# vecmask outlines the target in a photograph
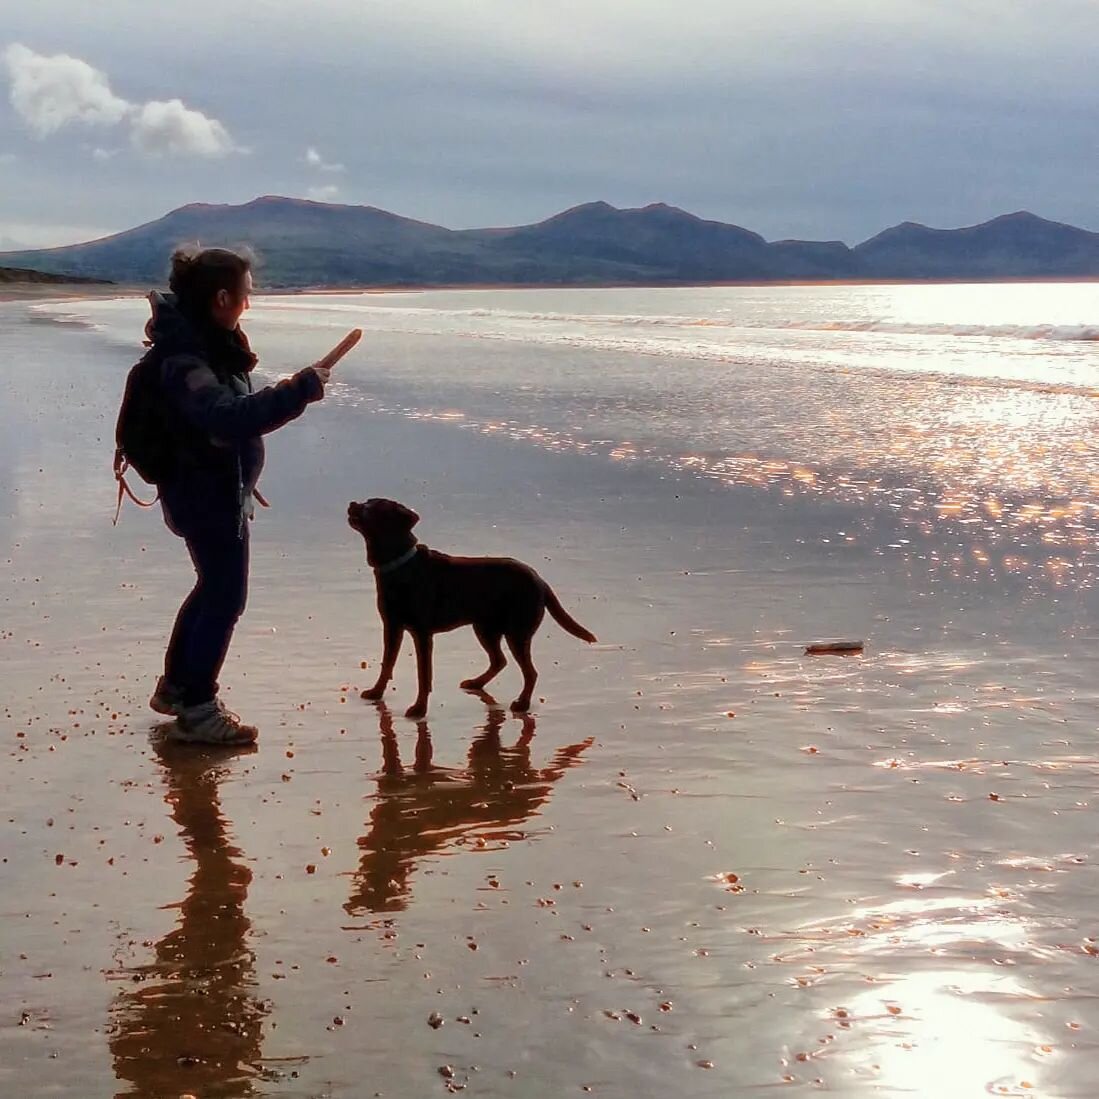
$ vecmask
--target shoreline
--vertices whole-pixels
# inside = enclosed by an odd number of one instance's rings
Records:
[[[146,292],[134,287],[119,284],[97,285],[87,285],[76,283],[0,283],[0,304],[19,302],[38,302],[96,300],[142,296]]]
[[[289,287],[257,290],[256,296],[375,294],[422,293],[437,291],[490,290],[590,291],[617,290],[736,288],[799,287],[916,286],[939,286],[1055,284],[1069,285],[1099,283],[1099,275],[1066,277],[1020,277],[985,279],[905,279],[743,280],[687,282],[611,283],[587,284],[534,283],[478,283],[395,285],[391,286]]]
[[[1019,277],[984,279],[910,279],[734,280],[726,281],[577,284],[541,283],[465,283],[365,286],[311,286],[265,288],[259,285],[252,297],[419,294],[435,292],[476,291],[575,291],[749,288],[832,288],[894,286],[986,286],[1099,284],[1099,275],[1067,277]],[[48,302],[143,297],[151,290],[164,288],[151,285],[147,287],[119,284],[104,285],[20,283],[0,284],[0,303],[27,301]]]

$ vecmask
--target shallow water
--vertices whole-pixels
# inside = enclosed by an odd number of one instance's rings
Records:
[[[999,571],[975,565],[976,524],[914,523],[900,537],[891,511],[839,493],[792,493],[781,478],[716,480],[653,458],[615,462],[606,447],[535,447],[518,431],[467,431],[477,399],[542,432],[547,399],[511,380],[471,385],[466,419],[439,422],[457,365],[504,371],[493,342],[396,334],[378,338],[377,389],[349,389],[273,439],[266,486],[275,506],[257,522],[253,596],[225,676],[232,704],[264,727],[258,753],[178,753],[161,744],[144,706],[173,609],[189,582],[180,548],[154,517],[131,510],[111,529],[110,433],[122,352],[117,331],[14,323],[0,328],[0,355],[15,364],[0,432],[0,644],[9,763],[4,790],[0,991],[11,1017],[0,1029],[0,1091],[15,1095],[323,1096],[469,1094],[750,1095],[787,1087],[856,1095],[1091,1095],[1099,1023],[1094,830],[1088,824],[1099,763],[1094,747],[1096,596],[1079,572]],[[424,541],[457,552],[511,553],[536,565],[601,642],[593,651],[549,628],[536,641],[542,703],[523,721],[454,687],[482,657],[464,634],[440,643],[431,713],[423,726],[399,717],[413,687],[411,654],[403,654],[390,704],[378,710],[358,700],[380,646],[369,571],[341,517],[348,498],[388,494],[418,506]],[[805,641],[835,635],[867,639],[863,658],[805,658]],[[807,426],[849,411],[816,403],[798,411]],[[618,353],[582,352],[589,373]],[[508,668],[496,696],[506,702],[516,679]],[[273,340],[257,307],[256,343]],[[1053,430],[1044,410],[1027,431]]]
[[[967,544],[966,567],[999,576],[1010,573],[1091,585],[1095,580],[1099,487],[1099,424],[1094,397],[1099,387],[1098,307],[1094,284],[1022,284],[1005,286],[776,287],[675,290],[503,291],[258,298],[251,327],[269,370],[290,370],[352,324],[365,327],[368,341],[340,368],[333,396],[362,408],[451,423],[548,447],[655,465],[732,485],[777,486],[788,493],[847,501],[860,509],[860,534],[871,511],[885,513],[895,529],[882,545],[903,554],[910,530],[935,528]],[[145,303],[130,301],[39,306],[28,313],[40,321],[97,326],[101,337],[132,346]]]

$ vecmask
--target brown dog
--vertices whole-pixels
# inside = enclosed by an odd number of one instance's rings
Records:
[[[528,711],[538,674],[531,659],[531,641],[546,611],[568,632],[591,644],[597,638],[567,614],[549,585],[530,567],[513,559],[455,557],[421,546],[412,532],[420,516],[400,503],[382,498],[348,504],[348,523],[365,539],[368,563],[374,568],[384,637],[384,652],[377,682],[361,696],[374,701],[381,699],[390,680],[405,630],[412,634],[417,654],[418,694],[405,716],[423,717],[432,685],[433,635],[471,624],[490,661],[487,671],[460,684],[466,690],[479,691],[507,665],[500,642],[505,639],[523,674],[523,688],[510,707],[516,712]]]

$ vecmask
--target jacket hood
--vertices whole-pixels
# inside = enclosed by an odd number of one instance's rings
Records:
[[[167,356],[183,354],[194,355],[208,361],[213,368],[225,368],[235,373],[248,373],[256,366],[257,358],[252,352],[246,336],[240,328],[228,330],[195,318],[184,310],[174,294],[153,290],[148,296],[151,313],[145,327],[146,344]]]

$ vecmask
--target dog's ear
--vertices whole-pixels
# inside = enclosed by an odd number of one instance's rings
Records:
[[[397,521],[409,531],[420,521],[420,516],[414,510],[394,501],[392,504],[392,514],[395,521]]]
[[[366,502],[366,511],[370,517],[379,519],[388,527],[409,531],[419,522],[420,517],[416,512],[396,501],[383,498],[372,498]]]

